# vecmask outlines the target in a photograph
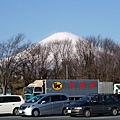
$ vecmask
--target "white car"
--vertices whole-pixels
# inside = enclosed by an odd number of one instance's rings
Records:
[[[0,98],[0,114],[9,114],[18,115],[18,109],[22,103],[23,104],[25,102],[21,95],[1,95]]]

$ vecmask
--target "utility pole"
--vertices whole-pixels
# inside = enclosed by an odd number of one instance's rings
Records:
[[[68,80],[68,65],[66,63],[66,80]]]

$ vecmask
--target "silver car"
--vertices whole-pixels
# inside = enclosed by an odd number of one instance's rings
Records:
[[[68,95],[59,93],[60,94],[56,93],[58,94],[52,93],[54,94],[50,93],[52,94],[48,93],[50,94],[44,94],[38,95],[32,98],[20,106],[19,110],[17,111],[19,111],[19,115],[24,116],[24,115],[27,116],[37,116],[44,115],[59,114],[66,115],[67,113],[65,107],[70,103]]]

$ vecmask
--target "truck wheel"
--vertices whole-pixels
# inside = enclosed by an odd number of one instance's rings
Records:
[[[67,111],[64,107],[62,111],[62,115],[65,115],[63,116],[68,115]]]
[[[34,109],[32,112],[32,116],[37,117],[41,114],[40,113],[38,109]]]
[[[112,115],[114,116],[118,115],[118,111],[117,108],[113,108],[111,112]]]
[[[88,109],[84,110],[84,113],[83,113],[85,117],[90,117],[91,115],[91,111]]]
[[[18,115],[19,114],[18,109],[19,108],[14,108],[13,113],[13,115]]]

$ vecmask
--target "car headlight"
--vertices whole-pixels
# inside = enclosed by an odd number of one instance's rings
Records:
[[[74,109],[75,109],[79,110],[83,108],[81,107],[75,107]]]
[[[68,109],[68,107],[65,108]]]
[[[26,107],[28,108],[32,107],[30,106]]]
[[[30,108],[34,106],[35,105],[32,105],[28,106],[28,108]]]

